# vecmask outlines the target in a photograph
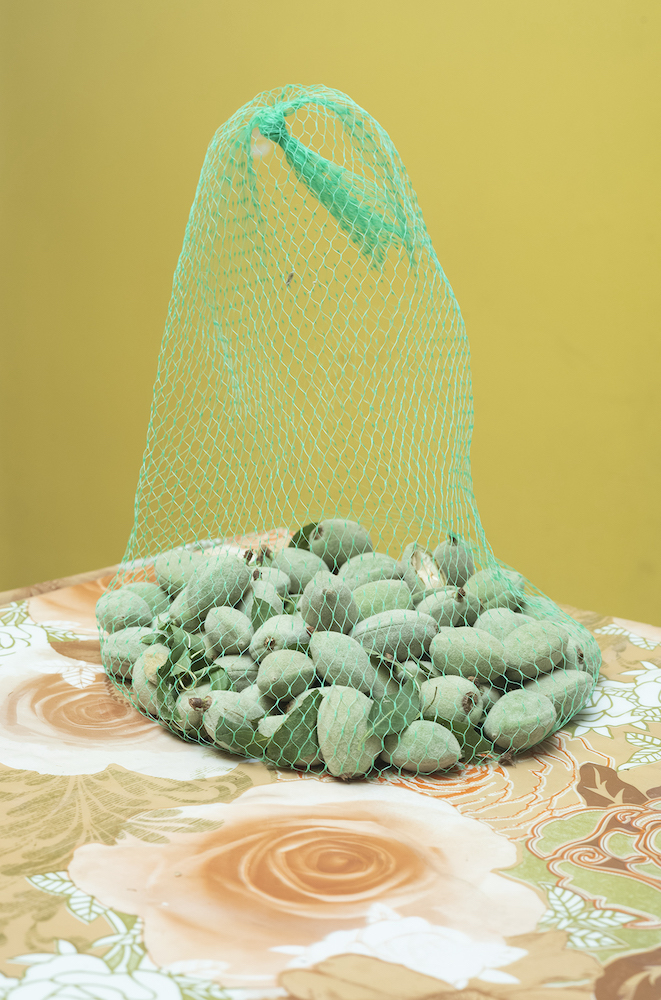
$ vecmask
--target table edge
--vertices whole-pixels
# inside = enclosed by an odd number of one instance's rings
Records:
[[[71,586],[95,580],[107,575],[113,575],[119,570],[119,564],[99,569],[35,584],[2,592],[0,592],[0,607],[18,601]]]

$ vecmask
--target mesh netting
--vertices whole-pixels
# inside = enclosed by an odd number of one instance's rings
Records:
[[[325,88],[290,87],[254,98],[217,131],[206,155],[173,284],[131,534],[123,564],[97,609],[105,668],[132,703],[182,737],[283,766],[321,770],[346,779],[388,766],[426,774],[531,748],[567,722],[587,701],[599,671],[600,653],[594,638],[518,574],[495,559],[481,526],[472,490],[469,454],[473,418],[468,345],[460,310],[433,248],[404,166],[385,130],[345,95]]]

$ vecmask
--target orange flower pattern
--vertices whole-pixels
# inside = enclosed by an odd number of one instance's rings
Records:
[[[68,871],[78,887],[114,909],[139,915],[145,922],[145,943],[158,964],[216,962],[223,985],[274,986],[277,973],[291,962],[309,964],[320,954],[333,954],[338,947],[396,956],[407,966],[465,986],[470,976],[514,960],[502,936],[533,931],[545,907],[534,890],[495,871],[516,862],[516,847],[484,824],[463,816],[452,805],[388,785],[347,785],[308,778],[249,790],[231,804],[202,806],[184,812],[216,826],[209,832],[175,834],[163,846],[148,845],[128,835],[112,846],[88,844],[77,851]],[[426,954],[415,944],[416,932],[426,941]]]

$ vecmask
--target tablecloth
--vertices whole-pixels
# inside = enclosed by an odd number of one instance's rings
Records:
[[[588,706],[566,728],[513,762],[465,766],[433,778],[384,773],[377,780],[346,782],[274,769],[180,740],[133,710],[108,681],[101,665],[93,607],[108,577],[12,602],[0,610],[0,997],[21,1000],[61,999],[267,1000],[278,997],[330,1000],[659,1000],[661,989],[661,629],[568,608],[594,634],[603,652],[602,676]]]

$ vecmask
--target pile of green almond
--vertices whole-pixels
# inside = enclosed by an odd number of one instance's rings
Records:
[[[154,561],[155,582],[129,583],[104,593],[97,603],[104,667],[140,709],[183,737],[284,767],[322,770],[345,780],[388,766],[425,775],[454,767],[458,762],[484,762],[534,746],[566,722],[587,702],[602,664],[599,648],[591,634],[546,598],[525,593],[524,577],[497,564],[476,571],[469,546],[452,533],[432,551],[413,541],[398,559],[375,551],[367,531],[354,521],[333,518],[299,529],[286,549],[230,554],[222,547],[184,547],[160,553]]]

